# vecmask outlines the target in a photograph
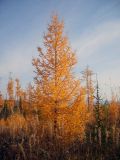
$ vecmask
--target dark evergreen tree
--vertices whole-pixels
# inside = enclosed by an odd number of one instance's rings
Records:
[[[11,114],[11,112],[8,107],[7,102],[5,99],[3,110],[2,108],[0,115],[0,119],[5,119],[6,120]]]

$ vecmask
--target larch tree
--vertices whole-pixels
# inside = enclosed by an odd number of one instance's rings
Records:
[[[94,90],[92,77],[94,74],[92,70],[87,66],[85,70],[82,72],[83,76],[83,80],[84,80],[86,84],[85,83],[86,94],[86,98],[88,109],[88,111],[92,111],[93,110],[93,106],[94,102],[93,103],[94,99]]]
[[[13,99],[14,95],[14,82],[12,78],[10,76],[7,86],[7,94],[8,92],[9,99]]]
[[[38,48],[39,53],[38,57],[33,59],[33,65],[35,68],[35,82],[37,86],[37,92],[39,89],[39,94],[37,94],[40,102],[40,106],[42,106],[48,113],[49,114],[53,116],[53,132],[55,136],[58,130],[58,118],[59,114],[63,108],[69,107],[72,106],[75,101],[77,96],[78,96],[80,88],[80,84],[78,80],[75,79],[72,72],[73,68],[76,63],[75,53],[71,48],[69,44],[68,39],[64,34],[64,25],[63,21],[59,21],[58,16],[54,15],[51,22],[48,26],[48,30],[46,34],[45,34],[43,38],[44,40],[43,42],[44,46],[42,50],[42,48]]]
[[[3,106],[3,101],[4,103],[3,97],[1,93],[0,91],[0,111]]]
[[[15,91],[15,96],[17,100],[21,100],[19,99],[22,98],[22,100],[26,100],[27,95],[26,91],[21,88],[20,81],[17,77],[15,80],[16,84]]]
[[[109,118],[108,119],[109,125],[109,129],[111,133],[112,137],[112,139],[115,143],[116,141],[117,139],[118,141],[118,134],[120,134],[119,127],[120,122],[119,118],[120,120],[119,116],[120,118],[119,105],[119,101],[117,101],[117,95],[114,94],[116,93],[112,93],[112,99],[110,104],[109,105],[109,111],[108,109],[109,113]]]
[[[15,95],[17,100],[20,98],[21,91],[21,87],[20,82],[18,78],[15,79],[16,85]]]
[[[29,83],[27,89],[27,98],[30,104],[31,105],[33,97],[33,87],[31,83]]]
[[[27,106],[23,108],[27,109],[26,110],[26,112],[31,113],[32,113],[32,112],[34,109],[35,104],[34,103],[34,88],[31,83],[29,83],[26,89],[26,93],[25,91],[26,95],[26,98],[24,100],[25,102],[24,106]]]

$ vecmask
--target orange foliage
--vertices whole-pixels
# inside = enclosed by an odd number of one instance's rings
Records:
[[[53,124],[53,128],[57,130],[59,130],[59,124],[61,119],[67,122],[62,122],[63,124],[61,125],[67,124],[65,126],[70,128],[71,126],[71,131],[68,132],[76,131],[73,129],[73,125],[75,129],[78,122],[78,126],[77,129],[80,130],[79,127],[84,131],[86,115],[85,113],[86,113],[82,106],[81,99],[77,107],[77,110],[71,113],[72,112],[68,110],[72,110],[74,109],[69,109],[76,105],[75,104],[77,100],[80,95],[80,89],[81,89],[79,80],[76,80],[73,75],[72,70],[76,62],[75,54],[72,50],[69,44],[68,39],[64,34],[63,30],[64,28],[64,23],[59,21],[57,16],[53,16],[52,19],[51,24],[48,25],[48,31],[44,36],[44,46],[45,50],[44,51],[40,48],[38,48],[39,54],[38,58],[34,58],[33,61],[33,65],[35,68],[35,82],[36,84],[35,97],[36,106],[40,108],[41,110],[41,115],[50,123],[48,124]],[[65,114],[64,114],[63,110],[69,113]],[[65,129],[66,131],[67,133],[67,129]]]

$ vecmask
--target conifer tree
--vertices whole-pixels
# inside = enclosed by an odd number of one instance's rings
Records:
[[[4,106],[0,114],[0,119],[2,119],[2,118],[6,120],[11,114],[11,112],[8,107],[6,99],[4,102]]]
[[[21,88],[20,82],[18,78],[15,79],[16,85],[16,90],[14,91],[16,91],[15,95],[17,100],[20,98]]]
[[[44,42],[43,41],[44,46],[42,50],[42,48],[38,48],[39,53],[38,57],[33,59],[33,65],[35,68],[35,82],[37,85],[37,90],[39,90],[39,97],[40,105],[47,111],[51,111],[48,113],[53,115],[54,132],[54,135],[56,135],[58,126],[58,122],[57,121],[60,109],[66,107],[67,107],[73,104],[79,92],[79,81],[75,79],[72,73],[73,68],[76,63],[75,53],[72,50],[69,44],[68,39],[64,34],[63,30],[64,28],[64,23],[59,21],[58,17],[56,15],[52,17],[52,21],[51,22],[48,26],[48,30],[44,37],[43,36]]]
[[[3,97],[0,91],[0,110],[3,106],[3,101],[4,103]]]
[[[96,88],[96,97],[95,95],[96,102],[94,111],[95,111],[96,126],[97,138],[97,140],[101,146],[101,133],[103,126],[102,115],[103,117],[102,112],[102,107],[100,101],[102,100],[99,94],[99,86],[97,77],[97,73],[96,76],[97,83]]]
[[[9,98],[9,99],[13,99],[14,93],[14,82],[12,78],[10,77],[8,82],[7,89],[8,94]]]
[[[27,89],[27,98],[30,105],[31,107],[32,105],[33,93],[33,87],[31,83],[29,83]]]
[[[86,94],[87,106],[89,111],[92,111],[93,109],[94,94],[94,90],[92,77],[94,74],[92,70],[87,66],[85,70],[82,72],[83,76],[83,80],[84,80],[86,84],[85,83]]]

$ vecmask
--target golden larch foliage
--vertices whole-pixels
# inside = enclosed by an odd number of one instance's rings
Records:
[[[53,123],[53,126],[54,132],[57,132],[58,128],[60,114],[63,115],[62,109],[63,110],[72,107],[75,102],[80,94],[80,81],[74,78],[73,73],[73,68],[76,63],[75,52],[73,51],[72,50],[67,37],[64,34],[64,23],[59,21],[58,17],[56,15],[52,17],[52,21],[51,22],[48,26],[48,30],[46,34],[44,35],[43,39],[44,49],[40,48],[38,48],[39,53],[38,57],[33,59],[33,65],[35,69],[35,78],[36,88],[35,92],[37,107],[38,105],[41,109],[43,114],[49,122],[49,123]]]

